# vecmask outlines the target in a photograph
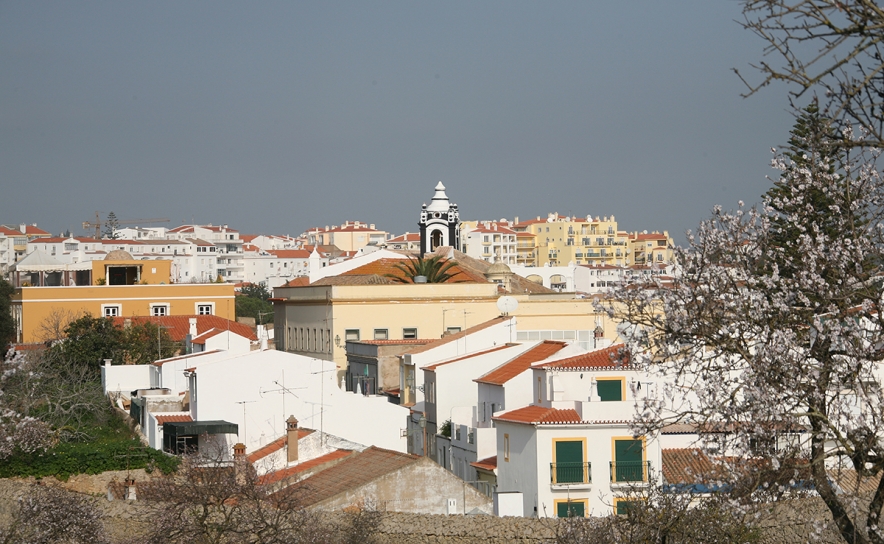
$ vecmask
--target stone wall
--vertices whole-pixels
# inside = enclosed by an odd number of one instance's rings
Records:
[[[374,537],[365,539],[365,544],[403,543],[428,544],[453,544],[554,543],[559,521],[555,519],[501,518],[485,515],[474,516],[452,515],[428,515],[387,512],[381,514],[374,528]],[[823,544],[841,542],[839,535],[834,531],[828,511],[817,498],[779,503],[763,514],[758,523],[763,528],[761,542],[766,544],[814,541]],[[108,530],[114,542],[127,542],[143,534],[150,525],[150,510],[137,501],[107,501],[103,493],[87,493],[96,497],[96,504],[103,512]],[[33,483],[28,481],[0,479],[0,528],[8,526],[17,507],[18,498],[28,492]],[[347,513],[330,511],[325,519],[329,522],[347,526],[349,519]],[[52,479],[44,479],[44,485],[61,485],[93,491],[94,486],[83,487],[83,482],[56,482]]]

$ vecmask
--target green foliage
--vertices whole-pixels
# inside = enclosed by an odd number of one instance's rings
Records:
[[[0,477],[34,477],[55,476],[61,479],[77,474],[97,474],[106,471],[156,467],[164,473],[174,472],[178,465],[178,459],[144,446],[132,433],[120,418],[115,416],[108,419],[107,424],[89,429],[91,439],[87,441],[61,442],[54,447],[40,454],[17,453],[5,459],[0,465]]]
[[[129,364],[148,364],[156,360],[171,357],[182,351],[183,347],[181,343],[173,341],[167,330],[150,321],[144,321],[133,324],[129,328],[124,328],[123,341],[123,347],[125,354],[125,361]]]
[[[263,284],[248,284],[241,287],[240,294],[247,297],[267,301],[270,297],[270,293]]]
[[[394,274],[386,274],[385,276],[401,283],[414,283],[414,278],[418,276],[425,276],[427,283],[444,283],[458,275],[460,271],[455,271],[451,273],[456,264],[456,262],[445,259],[438,255],[427,258],[420,256],[416,258],[409,258],[407,262],[394,264],[394,267],[403,273],[404,277]]]
[[[452,431],[452,423],[450,419],[445,420],[439,430],[439,434],[446,437],[451,437]]]
[[[111,318],[95,317],[88,314],[71,322],[65,329],[65,339],[53,345],[49,350],[48,356],[53,359],[62,359],[90,366],[97,370],[105,358],[118,362],[124,361],[124,350],[125,334],[122,328],[115,327]]]
[[[104,238],[109,239],[117,239],[120,237],[116,231],[119,227],[119,223],[114,212],[110,212],[104,224],[104,229],[103,234]]]
[[[236,296],[235,303],[236,317],[249,317],[254,318],[256,323],[260,324],[273,323],[274,318],[273,309],[273,305],[268,301],[269,297],[269,293],[263,285],[247,285],[242,288],[241,294]]]
[[[11,312],[11,297],[14,291],[13,285],[0,276],[0,348],[5,348],[6,345],[15,340],[15,326]]]
[[[160,358],[172,357],[181,350],[181,343],[173,341],[166,330],[149,321],[136,322],[126,328],[116,326],[111,318],[98,318],[87,315],[73,321],[65,327],[65,339],[53,345],[47,355],[54,360],[71,361],[93,367],[97,370],[105,359],[112,359],[113,363],[146,364]]]

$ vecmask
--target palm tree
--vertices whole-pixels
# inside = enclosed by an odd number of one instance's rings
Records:
[[[445,259],[437,255],[425,259],[422,255],[415,258],[409,258],[407,262],[399,263],[392,266],[404,274],[404,277],[396,274],[385,274],[385,276],[390,278],[399,283],[414,283],[414,277],[422,276],[426,278],[426,283],[444,283],[462,272],[452,270],[456,266],[456,262]]]

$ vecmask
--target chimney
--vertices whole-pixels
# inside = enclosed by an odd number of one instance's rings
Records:
[[[125,478],[124,491],[126,501],[127,500],[136,500],[137,496],[136,491],[136,483],[134,478]]]
[[[286,420],[287,440],[287,464],[298,460],[298,420],[292,415]]]
[[[197,335],[197,318],[193,317],[189,319],[189,330],[188,334],[192,337],[196,337]]]
[[[25,224],[20,224],[19,226],[19,230],[21,234],[26,234],[26,229],[27,225]]]
[[[244,485],[246,482],[246,472],[248,464],[249,464],[245,453],[246,447],[242,442],[238,442],[233,446],[234,458],[234,466],[235,480],[238,485]]]
[[[125,318],[124,321],[124,327],[125,329],[129,329],[131,327],[132,323],[132,322],[131,318]]]

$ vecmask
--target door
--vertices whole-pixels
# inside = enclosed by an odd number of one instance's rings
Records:
[[[614,482],[629,482],[644,481],[643,442],[641,439],[635,440],[615,440],[615,459]]]

